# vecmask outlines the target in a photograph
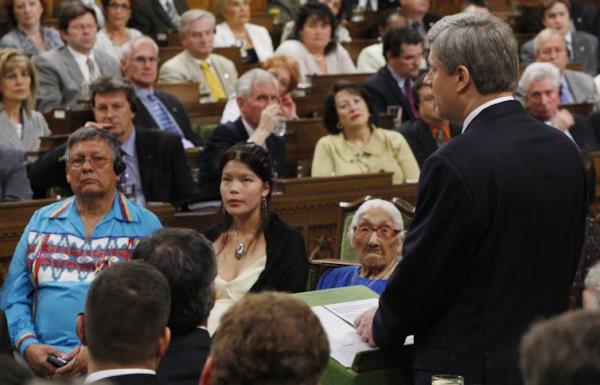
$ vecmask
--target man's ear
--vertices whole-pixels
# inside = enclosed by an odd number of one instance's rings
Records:
[[[457,77],[457,87],[456,91],[460,94],[465,92],[468,88],[468,87],[472,80],[469,70],[464,65],[460,65],[456,67],[455,73]]]
[[[76,330],[77,334],[80,339],[81,346],[82,345],[88,346],[87,345],[87,343],[85,333],[85,315],[82,313],[77,316],[76,321]]]
[[[159,339],[159,341],[157,349],[157,364],[164,355],[165,355],[168,349],[170,342],[171,336],[171,332],[169,327],[167,326],[166,325]]]
[[[206,361],[203,370],[201,374],[200,379],[199,385],[212,385],[212,378],[211,380],[213,369],[214,371],[215,364],[214,360],[212,356],[209,356]]]

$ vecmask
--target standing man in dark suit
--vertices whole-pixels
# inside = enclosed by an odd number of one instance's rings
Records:
[[[37,110],[43,112],[58,108],[84,109],[88,106],[81,101],[89,98],[89,86],[93,81],[102,76],[119,76],[121,72],[118,64],[114,58],[107,54],[93,49],[96,39],[97,27],[96,16],[93,10],[78,2],[72,2],[65,6],[59,17],[59,31],[62,38],[65,42],[65,46],[53,49],[33,58],[33,62],[39,75],[39,85],[37,97]]]
[[[413,82],[420,72],[420,65],[423,53],[423,40],[419,33],[406,28],[397,28],[386,31],[383,40],[383,53],[387,64],[365,80],[363,85],[369,96],[374,109],[375,114],[386,113],[388,106],[400,106],[402,110],[402,122],[418,117],[417,111],[412,93]]]
[[[141,259],[157,268],[168,279],[172,298],[168,325],[172,334],[171,342],[157,369],[158,380],[161,385],[197,385],[211,346],[211,338],[206,327],[209,314],[214,304],[215,298],[214,280],[217,274],[216,258],[211,242],[195,230],[179,228],[170,228],[157,231],[151,236],[141,241],[136,248],[132,257],[134,260]]]
[[[152,201],[169,202],[176,205],[195,199],[196,191],[189,166],[179,136],[154,129],[136,128],[133,123],[135,94],[131,86],[121,78],[101,78],[92,85],[92,97],[95,122],[88,122],[87,125],[105,129],[111,132],[120,143],[126,168],[120,180],[121,187],[134,193],[136,201],[141,204]],[[50,187],[65,185],[65,170],[63,160],[64,146],[59,146],[51,151],[36,163],[30,175],[30,179],[36,195]]]
[[[155,371],[169,344],[171,333],[167,325],[171,301],[170,289],[166,279],[155,267],[140,261],[132,261],[107,267],[94,279],[88,292],[84,313],[77,317],[77,329],[82,345],[88,348],[89,354],[88,373],[84,384],[107,383],[115,385],[154,385],[158,383]]]
[[[448,121],[440,116],[432,89],[430,84],[425,83],[425,75],[422,75],[415,81],[413,89],[413,94],[416,106],[418,109],[420,117],[403,123],[397,130],[403,135],[409,144],[420,168],[422,168],[425,161],[432,153],[446,144],[451,138],[460,134],[462,129],[460,125]]]
[[[221,158],[227,149],[240,142],[252,142],[266,147],[272,160],[274,169],[281,178],[285,176],[285,142],[283,138],[273,134],[273,130],[285,118],[280,106],[279,82],[271,73],[261,69],[252,69],[244,74],[237,82],[237,101],[242,116],[235,121],[223,124],[215,128],[209,136],[199,161],[200,166],[199,177],[200,200],[216,200],[220,199],[219,187]]]
[[[583,240],[586,205],[586,180],[580,152],[566,136],[528,115],[512,96],[516,84],[518,69],[517,43],[509,26],[494,16],[482,13],[462,13],[443,18],[429,32],[431,70],[428,75],[441,116],[453,121],[463,122],[463,132],[428,158],[421,172],[416,214],[404,245],[403,258],[390,278],[377,307],[367,311],[357,322],[357,330],[362,337],[384,348],[401,345],[407,335],[414,334],[414,358],[415,384],[431,384],[432,374],[462,375],[468,384],[517,385],[522,383],[518,362],[519,340],[532,321],[565,311]]]
[[[186,0],[141,0],[139,11],[134,13],[130,22],[130,27],[138,29],[145,35],[155,38],[158,33],[165,32],[178,29],[180,25],[180,16],[189,9]]]
[[[137,127],[150,127],[173,133],[181,137],[184,148],[189,148],[197,145],[197,138],[191,127],[190,120],[183,106],[176,97],[168,93],[154,90],[154,85],[157,78],[159,57],[159,49],[155,41],[146,36],[141,36],[129,42],[123,51],[121,62],[121,67],[125,76],[132,84],[137,97],[134,103],[136,112],[133,123]]]

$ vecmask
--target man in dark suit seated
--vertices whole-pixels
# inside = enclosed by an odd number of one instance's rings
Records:
[[[421,171],[416,212],[403,248],[403,256],[379,300],[379,306],[366,312],[357,322],[357,330],[363,338],[385,349],[392,349],[402,345],[408,335],[414,335],[414,372],[416,385],[429,385],[433,374],[462,375],[466,384],[519,385],[523,381],[518,365],[518,349],[521,336],[534,320],[567,311],[570,292],[584,237],[586,206],[586,177],[580,151],[565,135],[528,115],[513,97],[518,71],[518,47],[511,28],[498,18],[486,13],[462,13],[442,18],[428,33],[430,71],[426,80],[431,83],[441,117],[463,123],[463,132],[429,157]]]
[[[597,150],[598,146],[593,129],[587,117],[578,114],[572,113],[565,109],[559,109],[560,102],[559,93],[559,82],[560,76],[559,71],[553,64],[547,63],[532,63],[524,71],[519,82],[519,93],[523,95],[524,105],[534,117],[559,130],[564,133],[583,150]]]
[[[166,32],[172,30],[177,30],[180,25],[180,16],[189,9],[186,0],[141,0],[137,12],[133,13],[129,26],[137,29],[145,35],[156,38],[157,34]]]
[[[167,325],[171,300],[170,288],[166,279],[155,267],[140,261],[133,261],[107,267],[95,278],[90,287],[85,306],[85,312],[77,317],[76,325],[82,346],[87,347],[89,354],[88,373],[84,384],[143,385],[157,385],[156,369],[161,358],[168,349],[171,333]]]
[[[133,124],[137,127],[156,128],[173,133],[181,137],[184,148],[189,148],[197,145],[197,138],[191,127],[190,120],[183,106],[176,97],[168,93],[154,90],[154,85],[157,78],[159,57],[159,49],[155,41],[146,36],[141,36],[129,42],[123,51],[121,67],[125,76],[132,84],[137,97],[134,103],[136,111]]]
[[[194,230],[179,228],[170,228],[157,231],[151,236],[140,241],[131,258],[143,260],[155,267],[167,278],[171,291],[171,308],[168,325],[172,335],[170,344],[157,369],[158,383],[166,385],[197,385],[203,367],[210,349],[211,339],[206,328],[208,316],[214,303],[214,280],[217,274],[216,259],[211,243],[202,235]]]
[[[199,161],[199,178],[200,200],[220,200],[219,186],[220,182],[220,165],[222,156],[229,147],[240,142],[252,142],[266,147],[270,154],[274,169],[279,177],[284,177],[285,147],[285,142],[283,138],[274,134],[274,130],[285,118],[280,106],[279,83],[273,75],[263,69],[252,69],[244,74],[238,81],[237,88],[237,101],[242,116],[235,121],[222,124],[215,128],[209,136]]]
[[[97,25],[95,12],[79,2],[72,2],[65,6],[59,17],[59,29],[62,38],[65,42],[65,46],[53,49],[33,58],[33,62],[39,75],[39,87],[37,97],[37,110],[44,112],[57,108],[83,109],[87,108],[86,104],[80,102],[89,98],[89,86],[93,81],[102,76],[120,76],[120,70],[118,64],[114,58],[103,52],[93,49],[96,39]]]
[[[431,85],[424,82],[425,76],[424,74],[415,81],[413,89],[413,95],[420,117],[403,123],[397,130],[403,135],[409,144],[414,155],[420,167],[431,154],[444,145],[453,137],[460,134],[462,128],[460,124],[451,123],[447,120],[440,117]]]
[[[568,58],[570,62],[580,62],[582,65],[582,70],[590,75],[595,76],[598,72],[598,53],[599,43],[597,38],[593,35],[582,31],[578,31],[573,28],[570,16],[570,0],[541,0],[542,16],[542,22],[545,28],[551,28],[559,31],[567,43]],[[521,61],[526,64],[530,64],[534,61],[535,51],[535,44],[533,39],[526,42],[521,48]]]
[[[323,327],[317,317],[306,303],[287,293],[264,292],[257,294],[248,294],[233,306],[225,313],[215,334],[213,345],[200,380],[200,385],[236,384],[253,385],[275,384],[280,385],[318,385],[329,360],[329,343]]]
[[[101,78],[92,85],[92,97],[95,122],[89,122],[85,125],[103,128],[111,132],[121,144],[126,168],[120,180],[121,189],[141,204],[152,201],[170,202],[175,205],[195,199],[196,193],[189,165],[180,138],[175,135],[155,129],[145,129],[134,126],[133,121],[135,110],[135,94],[130,84],[120,78]],[[36,162],[30,174],[31,183],[36,196],[44,196],[48,188],[58,186],[65,187],[64,146],[58,146]]]
[[[418,33],[406,28],[397,28],[386,31],[383,40],[383,53],[387,64],[365,80],[363,85],[369,96],[376,114],[386,113],[388,106],[400,106],[402,110],[402,122],[418,117],[418,112],[415,107],[412,91],[413,83],[420,73],[420,65],[423,53],[423,39]]]

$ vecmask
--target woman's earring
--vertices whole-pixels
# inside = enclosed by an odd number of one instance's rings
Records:
[[[266,197],[262,197],[261,202],[261,208],[263,212],[266,212],[267,210],[267,201]]]
[[[336,125],[337,128],[341,130],[343,130],[343,124],[342,126],[341,122],[338,121]]]

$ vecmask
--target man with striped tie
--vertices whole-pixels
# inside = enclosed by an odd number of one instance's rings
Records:
[[[159,49],[155,41],[146,36],[141,36],[129,42],[123,51],[121,66],[124,74],[133,86],[137,98],[134,102],[136,112],[133,122],[136,127],[158,128],[162,130],[176,134],[181,137],[184,148],[194,147],[197,143],[197,138],[191,127],[189,118],[183,106],[176,97],[168,93],[155,90],[154,86],[158,71]]]

